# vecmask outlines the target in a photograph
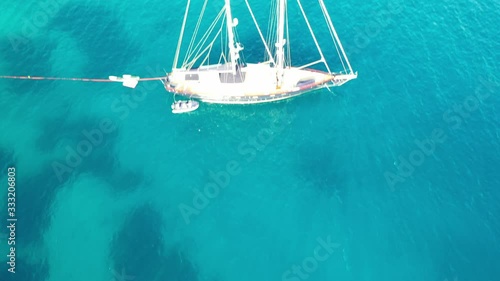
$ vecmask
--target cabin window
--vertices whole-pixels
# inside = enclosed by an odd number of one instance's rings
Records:
[[[236,74],[226,72],[220,73],[219,74],[220,82],[223,83],[243,83],[245,80],[246,72],[237,71]]]
[[[193,80],[199,80],[199,75],[197,74],[185,74],[185,78],[186,82],[188,80],[192,81]]]
[[[312,78],[305,78],[307,79],[302,79],[297,82],[296,86],[299,87],[307,85],[314,83],[315,83],[315,80]]]

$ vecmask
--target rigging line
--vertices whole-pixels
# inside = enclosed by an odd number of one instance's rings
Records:
[[[196,61],[197,60],[210,48],[211,48],[220,33],[221,33],[222,29],[221,27],[216,35],[216,36],[205,49],[202,50],[204,51],[199,52],[199,54],[194,58],[193,59],[188,65],[189,65],[189,68],[193,66]]]
[[[185,64],[187,63],[186,62],[190,61],[192,56],[197,56],[202,49],[202,48],[205,43],[209,38],[215,28],[221,17],[223,15],[224,9],[222,9],[214,20],[211,24],[208,29],[195,47],[194,49],[185,60]]]
[[[289,27],[289,22],[288,17],[289,11],[287,8],[286,13],[286,23],[287,45],[287,55],[288,65],[291,66],[292,66],[291,55],[291,49]]]
[[[202,53],[200,53],[199,57],[194,59],[189,65],[189,69],[192,68],[198,59],[199,58],[206,52],[205,58],[201,61],[200,66],[205,65],[203,64],[207,61],[210,62],[210,55],[212,51],[216,38],[217,40],[218,35],[218,33],[215,38],[213,40]],[[221,26],[221,28],[220,31],[222,28]]]
[[[269,43],[270,42],[269,39],[271,19],[271,13],[270,11],[267,22],[266,37],[266,43]],[[264,61],[266,61],[266,55],[264,52]],[[271,4],[272,6],[272,3]]]
[[[197,55],[201,50],[206,41],[210,38],[210,36],[215,28],[220,19],[223,14],[223,9],[222,9],[212,22],[200,40],[187,56],[186,56],[184,64],[191,60],[192,56],[197,56]]]
[[[220,37],[221,39],[221,50],[220,50],[224,60],[224,64],[228,63],[228,59],[229,60],[231,59],[227,57],[230,55],[225,51],[229,49],[228,35],[227,28],[223,34],[222,32]],[[224,17],[222,21],[221,28],[222,29],[223,29],[226,23],[226,18]]]
[[[276,46],[275,44],[277,40],[277,30],[278,24],[277,17],[278,13],[277,6],[279,0],[275,0],[273,3],[272,14],[271,31],[270,29],[271,38],[270,45],[271,43],[273,47],[276,52]]]
[[[225,41],[224,35],[221,35],[220,38],[220,45],[221,55],[218,62],[220,65],[222,61],[222,57],[224,59],[224,63],[228,62],[227,61],[226,59],[224,50],[226,50],[225,44],[227,41],[226,39]],[[225,19],[223,19],[221,24],[221,28],[223,28],[225,21]]]
[[[276,19],[276,10],[277,4],[276,0],[272,1],[271,2],[270,11],[268,20],[267,39],[268,46],[271,46],[271,54],[275,49],[275,35],[276,27],[275,29]],[[271,55],[268,59],[264,59],[264,61],[269,61],[274,60],[274,58],[272,54]]]
[[[210,25],[205,33],[200,40],[196,45],[192,51],[187,55],[184,61],[184,65],[188,63],[188,61],[190,61],[193,56],[197,56],[200,51],[205,43],[209,38],[216,26],[218,21],[219,21],[223,11],[222,9],[217,16]]]
[[[235,42],[239,44],[240,46],[244,48],[244,45],[241,43],[242,41],[239,34],[238,30],[235,27],[234,32],[235,38]],[[241,63],[245,64],[246,62],[245,56],[244,52],[241,52],[237,55],[239,55],[239,59]]]
[[[201,61],[200,65],[202,65],[208,60],[209,62],[209,58],[213,47],[213,45],[211,45],[204,59],[202,60],[204,61]]]
[[[244,48],[244,46],[241,42],[241,40],[238,32],[236,28],[234,31],[235,37],[236,42],[242,47]],[[238,59],[239,59],[241,63],[245,64],[246,61],[245,58],[244,52],[239,52],[238,55]]]
[[[323,60],[319,59],[321,60],[319,60],[312,62],[306,64],[299,67],[296,68],[298,69],[303,69],[308,67],[319,63],[323,63]]]
[[[322,13],[325,20],[327,24],[328,29],[332,40],[334,44],[336,50],[341,63],[345,73],[347,73],[347,70],[343,59],[341,54],[340,53],[337,42],[335,41],[334,36],[334,35],[330,26],[328,23],[327,16],[326,18],[325,12],[326,11],[322,10]]]
[[[112,80],[103,78],[77,78],[57,77],[53,77],[33,76],[0,76],[0,79],[7,79],[28,80],[47,80],[68,81],[72,81],[93,82],[117,82]],[[160,77],[139,78],[138,81],[150,81],[163,80],[167,78],[167,76],[163,76],[161,77]]]
[[[308,19],[305,13],[301,4],[300,0],[297,0],[298,5],[305,20],[311,34],[313,38],[315,44],[320,54],[321,58],[327,69],[330,74],[331,74],[330,68],[325,60],[323,53],[321,49],[314,33],[312,29]]]
[[[338,45],[334,37],[334,35],[331,27],[328,22],[328,20],[326,16],[325,12],[322,8],[322,13],[325,20],[327,24],[328,29],[332,40],[334,44],[336,51],[341,63],[344,70],[344,73],[347,73],[347,70],[345,65],[344,60],[342,56],[338,47]]]
[[[327,10],[325,5],[324,4],[323,0],[319,0],[319,2],[322,8],[325,12],[328,20],[328,22],[334,32],[335,38],[337,41],[344,57],[351,73],[352,75],[353,71],[352,68],[346,54],[338,36]]]
[[[274,60],[272,59],[272,55],[268,46],[264,38],[260,28],[252,10],[248,2],[248,0],[245,0],[245,2],[247,6],[252,18],[257,29],[260,37],[271,60],[274,64]]]
[[[209,0],[205,0],[204,4],[201,11],[192,37],[190,42],[188,46],[187,53],[188,55],[191,51],[193,46],[199,30],[199,28],[201,24],[208,1]],[[184,60],[183,64],[185,62]]]
[[[177,65],[179,55],[181,46],[186,23],[189,10],[190,2],[190,0],[188,0],[184,17],[180,35],[175,55],[172,69],[175,69]]]

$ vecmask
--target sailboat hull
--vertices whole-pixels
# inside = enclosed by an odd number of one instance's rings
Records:
[[[226,65],[218,65],[204,66],[197,69],[184,70],[176,69],[169,75],[169,80],[165,84],[166,91],[211,103],[228,104],[252,104],[270,102],[287,99],[328,86],[339,86],[357,77],[357,74],[332,74],[311,69],[291,68],[284,69],[281,87],[277,87],[276,69],[267,64],[249,64],[244,67],[240,67],[234,72]]]

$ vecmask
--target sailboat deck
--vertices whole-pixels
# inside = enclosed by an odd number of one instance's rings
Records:
[[[242,104],[249,103],[259,103],[284,99],[299,95],[308,91],[323,87],[328,84],[335,85],[340,85],[356,77],[350,77],[353,75],[336,75],[309,69],[289,68],[284,69],[283,83],[281,87],[276,87],[276,69],[267,64],[249,64],[244,67],[239,67],[235,73],[225,65],[216,65],[188,70],[175,70],[169,77],[171,82],[166,84],[166,89],[171,92],[196,98],[206,102]]]

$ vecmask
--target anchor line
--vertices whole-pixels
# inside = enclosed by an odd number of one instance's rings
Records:
[[[0,79],[8,79],[29,80],[57,80],[62,81],[60,80],[69,81],[73,81],[94,82],[118,82],[109,79],[99,78],[75,78],[53,77],[31,76],[0,76]],[[149,81],[164,80],[168,77],[167,76],[163,76],[161,77],[139,78],[138,81]]]

